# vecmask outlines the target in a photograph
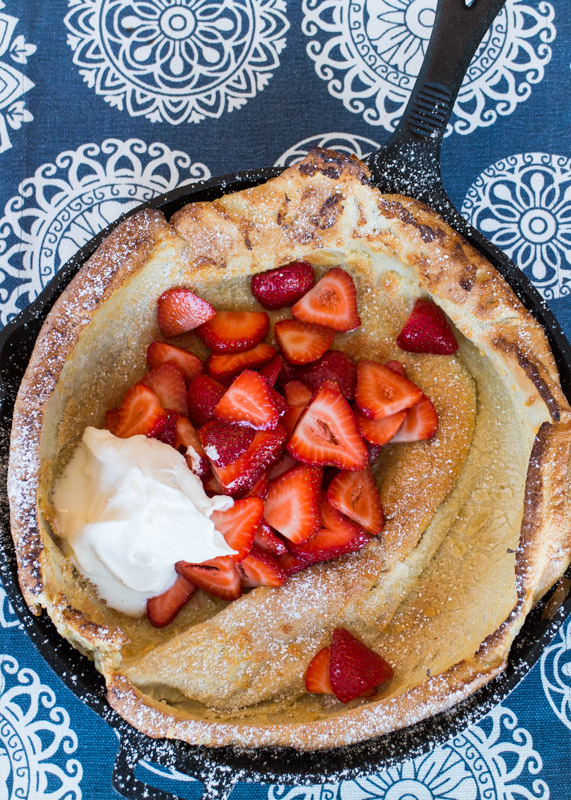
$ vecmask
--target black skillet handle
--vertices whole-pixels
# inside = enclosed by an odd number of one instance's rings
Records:
[[[372,171],[373,178],[381,190],[399,191],[430,202],[432,190],[442,191],[439,162],[440,145],[457,95],[471,60],[490,25],[507,0],[439,0],[436,10],[434,26],[424,61],[400,123],[385,147],[369,156],[366,160]],[[403,172],[403,162],[410,164],[411,170]]]

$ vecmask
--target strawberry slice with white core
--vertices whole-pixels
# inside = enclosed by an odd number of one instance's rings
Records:
[[[305,463],[332,466],[348,470],[361,470],[367,465],[368,457],[367,448],[359,432],[355,417],[348,402],[340,392],[325,383],[318,391],[298,422],[286,448],[294,458]]]
[[[143,378],[141,382],[155,391],[163,408],[175,411],[180,414],[187,414],[186,392],[187,394],[186,384],[183,373],[177,365],[171,362],[167,362],[151,369],[149,373]]]
[[[240,597],[242,593],[242,585],[237,566],[232,556],[222,556],[200,564],[193,564],[181,561],[176,563],[175,567],[177,572],[199,588],[211,594],[224,600],[231,601]]]
[[[330,647],[324,647],[314,656],[307,669],[305,675],[305,686],[307,691],[311,693],[326,694],[334,694],[329,675],[330,657]]]
[[[340,471],[332,481],[327,490],[327,499],[332,506],[362,527],[372,535],[376,535],[381,531],[384,521],[380,495],[372,473],[368,468],[358,472],[350,472]]]
[[[276,349],[272,346],[265,343],[261,343],[250,350],[233,354],[216,354],[209,357],[205,363],[206,368],[215,380],[224,381],[229,381],[244,369],[256,369],[262,366],[272,359],[276,353]]]
[[[201,361],[198,357],[186,350],[164,342],[152,341],[147,350],[147,361],[150,367],[153,368],[165,363],[173,363],[177,365],[183,374],[186,382],[191,381],[199,375],[202,371],[203,366]]]
[[[277,561],[273,558],[271,554],[259,548],[254,545],[250,553],[239,565],[239,570],[242,574],[242,585],[246,588],[253,588],[261,586],[277,587],[283,585],[287,577]]]
[[[330,327],[337,331],[350,331],[360,326],[361,322],[357,312],[357,297],[354,283],[350,275],[340,268],[334,268],[329,270],[321,280],[293,306],[292,313],[295,318],[303,322]]]
[[[327,493],[323,492],[321,498],[321,527],[334,531],[343,533],[346,536],[348,541],[357,534],[361,530],[358,525],[351,521],[329,503],[327,499]]]
[[[150,388],[138,382],[128,390],[119,408],[115,428],[113,432],[117,437],[124,438],[140,434],[148,435],[153,429],[162,417],[167,417],[166,412],[160,404],[157,394]]]
[[[263,307],[273,310],[292,305],[314,286],[315,280],[313,268],[309,262],[299,261],[253,276],[251,283],[251,290],[253,295]]]
[[[265,505],[264,516],[269,525],[291,541],[297,543],[304,541],[316,533],[319,528],[321,516],[319,506],[319,502],[322,473],[320,469],[303,465],[296,465],[270,483],[270,490]]]
[[[215,316],[199,328],[196,332],[205,344],[215,353],[235,353],[252,349],[264,339],[269,329],[269,318],[265,312],[243,311],[218,311]]]
[[[206,455],[215,467],[225,467],[235,462],[252,444],[255,434],[253,430],[217,420],[212,420],[200,428],[198,434]]]
[[[281,423],[286,431],[288,439],[289,440],[293,434],[304,409],[299,407],[292,406],[288,406],[288,409],[281,419]]]
[[[256,531],[261,522],[264,511],[264,501],[254,496],[235,501],[233,507],[224,511],[215,511],[211,514],[211,518],[217,530],[223,535],[226,542],[237,554],[231,557],[238,562],[243,561],[252,548]]]
[[[262,376],[257,372],[250,370],[244,370],[233,382],[214,409],[214,416],[226,422],[261,430],[274,429],[278,423],[279,414],[271,395],[271,390]]]
[[[418,353],[426,353],[450,355],[457,351],[458,345],[454,334],[442,310],[431,300],[420,298],[415,301],[413,309],[404,327],[397,338],[397,343],[400,348],[406,351]]]
[[[430,439],[434,434],[438,427],[438,416],[433,404],[427,396],[423,395],[421,399],[416,405],[409,409],[403,422],[393,437],[391,442],[412,442]]]
[[[282,353],[289,362],[295,364],[306,364],[320,358],[330,347],[336,334],[333,329],[321,326],[309,324],[292,319],[287,319],[275,323],[274,332]]]
[[[279,556],[289,552],[285,544],[271,529],[265,519],[262,519],[260,524],[255,533],[254,542],[259,548],[268,552],[274,556]]]
[[[364,416],[371,419],[379,419],[409,408],[419,401],[422,396],[421,389],[405,377],[381,364],[373,361],[362,361],[357,364],[357,384],[355,398],[358,407]]]
[[[300,381],[294,380],[285,384],[284,389],[284,395],[288,405],[303,409],[308,405],[313,395],[312,390],[306,385]]]
[[[213,418],[215,407],[225,392],[225,388],[219,383],[209,376],[205,375],[200,375],[189,384],[186,399],[189,417],[196,427],[200,427]]]
[[[164,627],[171,623],[179,612],[189,599],[196,589],[196,587],[181,575],[178,575],[174,584],[162,594],[148,600],[146,607],[148,620],[155,627],[159,628]]]
[[[390,665],[381,657],[353,636],[350,632],[343,628],[335,628],[330,647],[330,660],[329,673],[332,687],[335,695],[341,702],[346,703],[358,697],[373,695],[376,687],[392,678],[394,673]]]
[[[159,327],[166,338],[172,338],[196,328],[215,316],[216,312],[211,305],[188,289],[183,287],[176,287],[166,291],[160,296],[157,306],[157,312]]]
[[[356,383],[356,366],[352,359],[346,354],[337,350],[330,350],[314,363],[299,367],[297,371],[299,377],[314,392],[327,380],[336,382],[344,395],[351,403],[354,399]]]
[[[291,546],[291,552],[308,563],[318,563],[328,561],[361,549],[370,541],[370,537],[361,529],[350,530],[349,528],[333,530],[326,528],[322,528],[312,537],[303,543]]]
[[[369,442],[376,445],[381,446],[391,441],[401,426],[408,412],[404,410],[377,420],[369,419],[360,413],[356,414],[358,425],[362,436]]]

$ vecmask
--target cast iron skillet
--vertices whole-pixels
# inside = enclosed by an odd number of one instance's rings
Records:
[[[532,666],[571,608],[571,598],[560,601],[561,590],[532,611],[514,644],[506,672],[450,711],[374,740],[334,750],[303,753],[281,748],[262,748],[248,751],[227,747],[216,749],[193,747],[177,741],[153,740],[135,731],[107,705],[103,680],[90,663],[57,634],[47,615],[32,617],[18,588],[16,564],[10,535],[5,476],[0,489],[3,552],[0,574],[13,605],[34,644],[67,686],[116,730],[120,743],[113,773],[113,786],[123,797],[165,800],[174,796],[145,785],[135,777],[135,767],[142,758],[199,778],[205,785],[204,798],[226,798],[238,781],[292,784],[307,784],[336,781],[374,772],[431,749],[450,738],[498,704]],[[439,0],[434,28],[425,61],[402,120],[387,146],[371,154],[366,160],[381,191],[402,193],[424,201],[436,210],[492,262],[545,329],[555,356],[565,394],[571,399],[571,348],[556,320],[525,276],[508,258],[465,222],[450,202],[442,186],[439,164],[440,144],[460,85],[476,48],[505,0]],[[9,431],[15,396],[41,325],[59,294],[116,223],[112,224],[86,244],[57,274],[43,292],[0,334],[0,452],[5,472],[9,443]],[[207,200],[264,182],[281,171],[275,167],[213,179],[176,189],[144,204],[162,210],[167,217],[190,201]]]

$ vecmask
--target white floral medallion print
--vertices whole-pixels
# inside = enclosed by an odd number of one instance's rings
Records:
[[[0,627],[3,628],[22,627],[20,622],[14,611],[4,587],[0,583]]]
[[[83,773],[79,760],[68,757],[77,750],[78,742],[76,734],[70,727],[70,719],[66,710],[56,705],[56,697],[51,688],[42,684],[36,672],[28,668],[20,667],[16,659],[9,655],[0,655],[0,800],[32,799],[37,800],[79,800],[82,796],[80,785]]]
[[[367,123],[393,130],[401,117],[424,58],[432,29],[437,0],[303,0],[303,31],[311,40],[306,49],[314,63],[318,76],[327,81],[330,93],[341,100],[348,110],[362,115]],[[447,132],[470,133],[479,127],[492,125],[499,115],[510,115],[520,103],[529,97],[533,85],[543,79],[545,66],[551,59],[550,43],[555,39],[554,12],[551,3],[531,0],[507,0],[475,54],[458,95]]]
[[[482,721],[433,751],[374,775],[336,784],[291,789],[275,786],[270,788],[268,795],[269,800],[403,800],[524,800],[548,800],[549,790],[545,781],[537,777],[543,767],[540,755],[534,750],[530,733],[520,726],[514,712],[501,706],[496,708]]]
[[[290,166],[302,160],[314,146],[354,155],[361,159],[380,146],[377,142],[365,137],[338,132],[331,132],[316,135],[307,138],[293,145],[284,152],[275,163],[275,166]]]
[[[536,153],[510,155],[488,167],[469,188],[461,209],[463,216],[509,256],[524,272],[546,299],[565,297],[571,293],[571,159],[553,154]]]
[[[289,27],[285,0],[68,0],[70,9],[65,18],[73,59],[85,81],[112,106],[126,111],[133,117],[143,116],[150,120],[177,124],[215,118],[242,106],[264,88],[279,65],[279,56],[286,44],[285,35]]]
[[[28,58],[36,52],[36,46],[26,42],[25,37],[15,31],[19,20],[15,17],[3,12],[6,7],[5,3],[0,0],[0,153],[4,152],[12,147],[9,129],[18,130],[22,124],[33,120],[33,115],[26,107],[25,102],[22,98],[34,85],[32,81],[23,74],[21,67],[27,64]]]
[[[566,727],[571,730],[571,618],[559,630],[557,635],[551,644],[544,652],[541,659],[541,676],[543,688],[550,705],[555,714]]]
[[[35,298],[63,264],[92,237],[125,212],[156,195],[183,184],[210,177],[210,171],[203,163],[193,163],[187,154],[157,142],[148,145],[139,139],[126,140],[108,139],[100,145],[92,143],[83,145],[76,150],[62,152],[53,163],[47,163],[38,168],[33,177],[22,182],[18,194],[10,199],[0,220],[0,322],[4,324]]]

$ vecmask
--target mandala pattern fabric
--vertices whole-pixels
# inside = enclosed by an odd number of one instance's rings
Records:
[[[362,157],[386,141],[403,113],[429,40],[437,0],[59,0],[0,0],[0,328],[7,324],[38,295],[67,260],[96,233],[140,203],[175,186],[259,166],[295,164],[314,146],[329,147]],[[470,64],[447,129],[442,156],[442,173],[448,193],[467,220],[505,251],[530,279],[571,337],[571,155],[569,147],[571,24],[567,0],[507,0]],[[501,705],[433,751],[342,782],[304,786],[236,785],[232,800],[568,800],[571,769],[571,623],[569,619],[546,646],[539,662]],[[0,584],[0,800],[106,800],[116,796],[111,775],[118,747],[115,731],[61,682],[32,643]],[[202,789],[192,776],[147,760],[135,765],[135,778],[166,793],[195,800]]]

